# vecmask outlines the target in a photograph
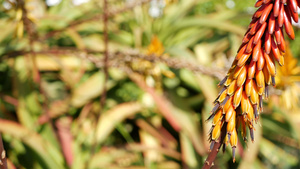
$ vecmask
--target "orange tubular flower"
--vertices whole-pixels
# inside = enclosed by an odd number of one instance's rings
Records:
[[[256,123],[263,108],[262,99],[268,97],[268,89],[271,84],[275,87],[275,74],[276,76],[275,61],[277,61],[281,67],[284,65],[285,41],[283,33],[285,32],[290,39],[294,39],[295,35],[292,26],[292,19],[298,23],[298,15],[297,10],[300,5],[300,0],[258,0],[255,5],[258,9],[253,15],[252,20],[244,37],[240,48],[233,63],[226,76],[218,85],[223,87],[215,101],[215,105],[211,112],[209,119],[213,119],[213,123],[210,134],[211,148],[212,150],[217,140],[225,147],[228,143],[232,146],[233,152],[233,161],[235,161],[235,150],[237,143],[237,132],[239,127],[245,142],[247,128],[249,129],[252,142],[254,141],[254,120]],[[221,135],[226,135],[225,140],[220,140]]]

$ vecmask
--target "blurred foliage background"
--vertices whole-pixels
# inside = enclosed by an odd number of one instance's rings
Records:
[[[61,168],[142,169],[146,168],[157,169],[198,169],[203,165],[209,149],[208,134],[211,122],[205,122],[213,105],[212,103],[220,89],[216,86],[231,64],[239,47],[254,10],[254,0],[245,1],[235,0],[107,0],[104,7],[104,0],[0,0],[0,117],[0,128],[8,161],[8,168],[44,168],[55,169]],[[213,168],[247,169],[270,168],[300,168],[299,152],[300,120],[299,97],[300,68],[298,61],[300,54],[300,37],[299,24],[295,23],[296,29],[296,40],[288,43],[289,50],[286,55],[285,67],[278,68],[277,88],[272,90],[270,99],[264,103],[265,111],[261,114],[260,123],[256,125],[256,141],[247,143],[242,142],[238,143],[236,163],[232,163],[230,147],[223,153],[219,153]]]

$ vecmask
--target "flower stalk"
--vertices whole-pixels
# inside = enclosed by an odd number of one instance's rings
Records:
[[[275,68],[276,61],[280,66],[284,66],[284,57],[286,50],[286,45],[284,35],[284,31],[290,39],[294,40],[295,34],[292,25],[292,20],[298,23],[298,7],[300,7],[300,0],[258,0],[255,5],[258,9],[253,15],[252,19],[242,41],[242,43],[232,64],[225,78],[218,85],[223,88],[214,102],[215,105],[208,120],[212,120],[212,126],[210,132],[211,151],[204,166],[211,165],[215,157],[210,155],[220,149],[221,145],[225,146],[230,144],[232,148],[233,162],[235,162],[235,151],[238,139],[238,129],[240,129],[243,140],[247,141],[247,133],[250,133],[250,137],[253,143],[255,141],[254,134],[255,129],[254,125],[259,119],[259,115],[263,110],[263,99],[268,97],[269,93],[268,89],[270,85],[275,86],[276,66]],[[225,135],[224,139],[221,138]]]

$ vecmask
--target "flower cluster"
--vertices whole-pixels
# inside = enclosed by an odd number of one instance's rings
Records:
[[[240,127],[242,136],[245,142],[247,134],[247,128],[249,128],[251,140],[254,141],[254,124],[259,118],[259,114],[262,110],[263,106],[262,102],[263,98],[267,98],[269,94],[268,89],[270,85],[275,86],[275,77],[276,73],[275,62],[277,61],[280,66],[284,65],[284,56],[286,49],[285,39],[283,33],[285,32],[290,39],[294,39],[295,35],[292,26],[292,19],[298,23],[298,15],[297,11],[300,4],[300,0],[258,0],[255,5],[258,9],[253,15],[252,20],[242,42],[235,59],[225,78],[220,82],[219,86],[223,86],[221,91],[215,101],[215,105],[208,120],[213,119],[212,126],[210,133],[211,149],[212,149],[216,141],[221,141],[224,148],[229,141],[233,150],[233,161],[235,161],[235,150],[238,140],[237,131]],[[225,140],[220,140],[221,134],[226,135]],[[226,133],[221,129],[226,126]]]

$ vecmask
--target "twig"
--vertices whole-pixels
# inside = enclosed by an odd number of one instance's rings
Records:
[[[224,123],[221,130],[221,135],[217,140],[214,145],[213,148],[209,154],[202,168],[203,169],[210,169],[213,165],[213,163],[220,149],[224,139],[226,135],[226,129],[227,123]]]
[[[25,52],[27,57],[31,60],[32,64],[33,81],[38,84],[39,90],[41,94],[44,98],[44,102],[42,104],[43,112],[48,119],[50,119],[51,118],[48,110],[49,108],[48,106],[49,102],[46,94],[41,82],[41,78],[40,73],[38,69],[36,57],[37,57],[37,52],[35,52],[34,48],[34,44],[37,39],[38,39],[38,35],[34,27],[34,23],[28,18],[28,12],[25,6],[25,1],[23,0],[17,0],[18,3],[22,11],[22,18],[26,32],[27,32],[29,41],[29,51],[27,52]],[[55,135],[58,140],[59,138],[59,136],[55,129],[55,126],[52,120],[50,120],[49,123],[53,131],[55,131]],[[68,159],[65,160],[68,161]]]
[[[212,68],[204,66],[200,64],[195,64],[194,62],[188,61],[178,58],[167,57],[163,56],[149,55],[142,54],[136,51],[132,50],[117,52],[108,52],[108,56],[109,60],[108,63],[110,67],[116,67],[125,66],[123,62],[134,62],[138,60],[146,60],[152,62],[160,62],[164,63],[168,66],[175,69],[182,69],[182,68],[190,70],[196,73],[201,73],[213,77],[217,78],[218,80],[222,80],[225,75],[225,71],[222,69]],[[36,54],[61,55],[59,54],[73,54],[82,58],[90,61],[95,64],[99,68],[103,68],[104,64],[103,59],[98,59],[100,58],[93,55],[96,53],[104,53],[104,51],[80,50],[73,48],[57,48],[55,49],[51,49],[49,50],[36,52]],[[27,54],[30,52],[22,51],[18,51],[14,52],[3,54],[0,58],[12,58],[21,55]]]
[[[47,110],[48,108],[48,100],[45,92],[42,86],[41,80],[40,73],[37,66],[36,54],[37,54],[34,49],[34,43],[37,37],[37,34],[34,28],[33,22],[28,18],[28,12],[25,6],[25,1],[23,0],[18,0],[19,5],[22,10],[22,18],[26,32],[28,33],[29,45],[29,51],[28,51],[26,56],[28,56],[32,63],[32,69],[33,77],[33,81],[38,84],[39,89],[40,93],[44,96],[43,110],[46,115],[50,118],[50,116]],[[50,124],[54,130],[54,124],[51,122]]]
[[[104,9],[103,20],[104,27],[103,27],[104,45],[104,57],[103,61],[104,65],[103,69],[105,77],[104,82],[103,88],[103,92],[101,96],[100,102],[101,104],[102,109],[105,103],[107,90],[106,86],[108,79],[108,60],[108,27],[108,5],[107,0],[104,0],[104,4],[103,11]]]
[[[114,54],[116,58],[117,57],[120,58],[125,58],[125,61],[129,61],[135,58],[131,58],[133,57],[142,59],[147,60],[151,62],[162,62],[169,66],[170,67],[177,69],[180,69],[185,68],[195,72],[200,72],[206,75],[207,75],[218,78],[220,80],[224,78],[225,74],[226,73],[222,70],[214,68],[213,69],[211,68],[206,67],[199,64],[195,64],[191,62],[187,61],[182,60],[184,59],[172,58],[163,56],[149,55],[142,54],[135,51],[128,51],[124,52],[118,52]]]

